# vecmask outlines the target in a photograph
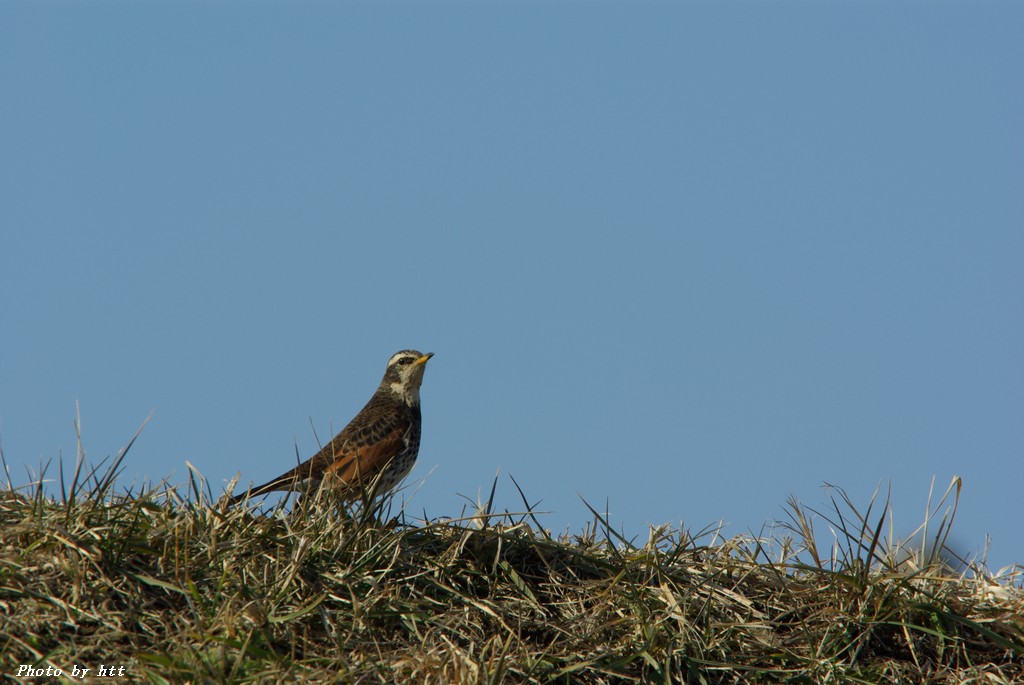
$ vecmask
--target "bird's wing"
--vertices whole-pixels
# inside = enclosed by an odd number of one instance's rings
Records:
[[[329,476],[345,485],[369,484],[384,468],[405,446],[409,423],[408,419],[389,415],[368,424],[356,434],[349,436],[341,445],[335,445],[335,440],[320,452],[331,459],[324,470],[324,477]]]
[[[259,495],[276,490],[289,490],[308,480],[318,482],[328,477],[342,485],[368,484],[405,445],[405,436],[409,425],[408,421],[389,414],[367,424],[358,431],[345,430],[340,433],[311,458],[265,484],[253,489],[251,495]]]
[[[382,412],[372,419],[364,419],[363,414],[376,413],[372,401],[363,411],[314,456],[281,475],[264,484],[232,498],[231,503],[235,503],[249,496],[256,496],[279,490],[293,490],[306,481],[318,482],[327,476],[338,479],[342,485],[368,484],[405,445],[406,436],[410,423],[410,417],[388,412]]]

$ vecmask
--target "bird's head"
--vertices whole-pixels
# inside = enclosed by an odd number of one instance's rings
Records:
[[[419,404],[419,389],[423,379],[426,363],[433,355],[433,353],[423,353],[413,350],[404,350],[394,354],[389,360],[381,385],[388,387],[396,394],[401,397],[409,404],[414,405]]]

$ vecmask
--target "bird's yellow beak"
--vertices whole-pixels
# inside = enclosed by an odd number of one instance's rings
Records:
[[[427,353],[413,362],[413,366],[419,366],[425,364],[435,353]]]

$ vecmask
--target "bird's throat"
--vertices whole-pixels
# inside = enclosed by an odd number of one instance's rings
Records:
[[[411,406],[415,406],[420,404],[420,392],[418,386],[410,387],[400,382],[389,383],[390,390],[405,403]]]

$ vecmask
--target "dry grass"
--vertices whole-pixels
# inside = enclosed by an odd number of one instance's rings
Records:
[[[216,502],[198,475],[180,489],[163,484],[115,494],[120,458],[105,467],[76,470],[70,486],[60,481],[60,497],[46,497],[41,485],[0,491],[0,674],[12,680],[19,666],[124,665],[131,680],[174,683],[339,682],[491,683],[510,682],[619,683],[1024,683],[1024,598],[1018,569],[995,579],[976,568],[951,569],[940,557],[959,486],[946,493],[953,506],[921,533],[934,551],[909,556],[883,537],[889,506],[862,514],[839,492],[827,516],[790,503],[791,520],[772,536],[722,539],[713,531],[695,536],[681,530],[655,529],[643,543],[622,539],[599,512],[578,535],[553,537],[531,513],[495,515],[487,502],[465,520],[410,523],[403,514],[388,516],[388,503],[346,511],[316,498],[263,511]],[[818,550],[813,523],[826,519],[839,536],[825,554]]]

